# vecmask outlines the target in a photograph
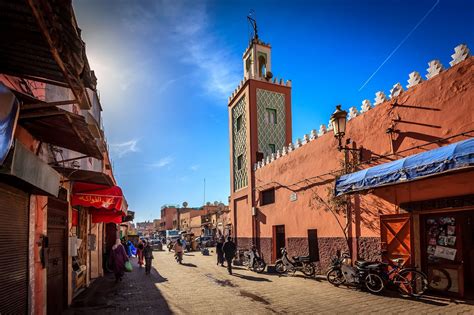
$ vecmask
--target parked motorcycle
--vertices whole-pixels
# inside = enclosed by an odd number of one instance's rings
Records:
[[[292,272],[293,274],[297,271],[301,271],[305,275],[309,277],[315,275],[315,265],[311,261],[309,256],[294,256],[290,259],[287,252],[286,248],[282,248],[281,251],[282,255],[281,259],[276,260],[275,269],[277,273],[282,274],[288,272]]]
[[[250,270],[260,273],[264,272],[265,268],[266,268],[266,264],[264,260],[259,254],[256,248],[252,246],[252,248],[244,253],[244,258],[243,264],[247,266]]]
[[[341,255],[339,251],[338,254],[332,260],[327,273],[327,281],[336,286],[343,284],[350,286],[353,286],[361,288],[366,288],[373,293],[380,293],[384,288],[384,282],[380,275],[384,267],[384,264],[375,262],[361,261],[356,261],[354,266],[351,265],[351,260],[349,254],[345,253]]]

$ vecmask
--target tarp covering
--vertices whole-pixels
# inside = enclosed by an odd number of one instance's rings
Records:
[[[19,108],[18,103],[14,94],[6,87],[0,83],[0,165],[2,165],[10,149],[13,139],[15,126],[18,118]]]
[[[336,180],[336,196],[359,191],[421,179],[428,176],[437,175],[446,172],[474,166],[474,138],[458,142],[436,149],[410,156],[394,161],[369,168],[353,173],[344,175]]]
[[[108,186],[93,184],[78,182],[76,182],[73,187],[72,202],[73,206],[78,206],[92,207],[100,209],[122,211],[122,203],[123,197],[122,190],[117,186],[108,187]]]

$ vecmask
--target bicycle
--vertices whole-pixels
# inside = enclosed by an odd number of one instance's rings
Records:
[[[397,287],[399,294],[404,297],[421,297],[425,293],[428,288],[428,282],[427,277],[423,272],[416,270],[416,268],[403,268],[404,259],[400,258],[389,260],[389,263],[384,263],[386,266],[386,270],[382,275],[382,277],[387,284]],[[392,267],[390,271],[388,271],[388,267]]]

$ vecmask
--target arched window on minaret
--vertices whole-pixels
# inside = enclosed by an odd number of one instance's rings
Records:
[[[259,55],[258,60],[259,73],[259,77],[264,77],[266,74],[266,59],[264,55]]]

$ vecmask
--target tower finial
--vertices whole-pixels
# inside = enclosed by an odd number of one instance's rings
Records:
[[[252,17],[255,13],[253,9],[251,9],[248,14],[247,18],[253,29],[254,33],[253,39],[257,39],[258,41],[258,35],[257,24],[256,20]]]

